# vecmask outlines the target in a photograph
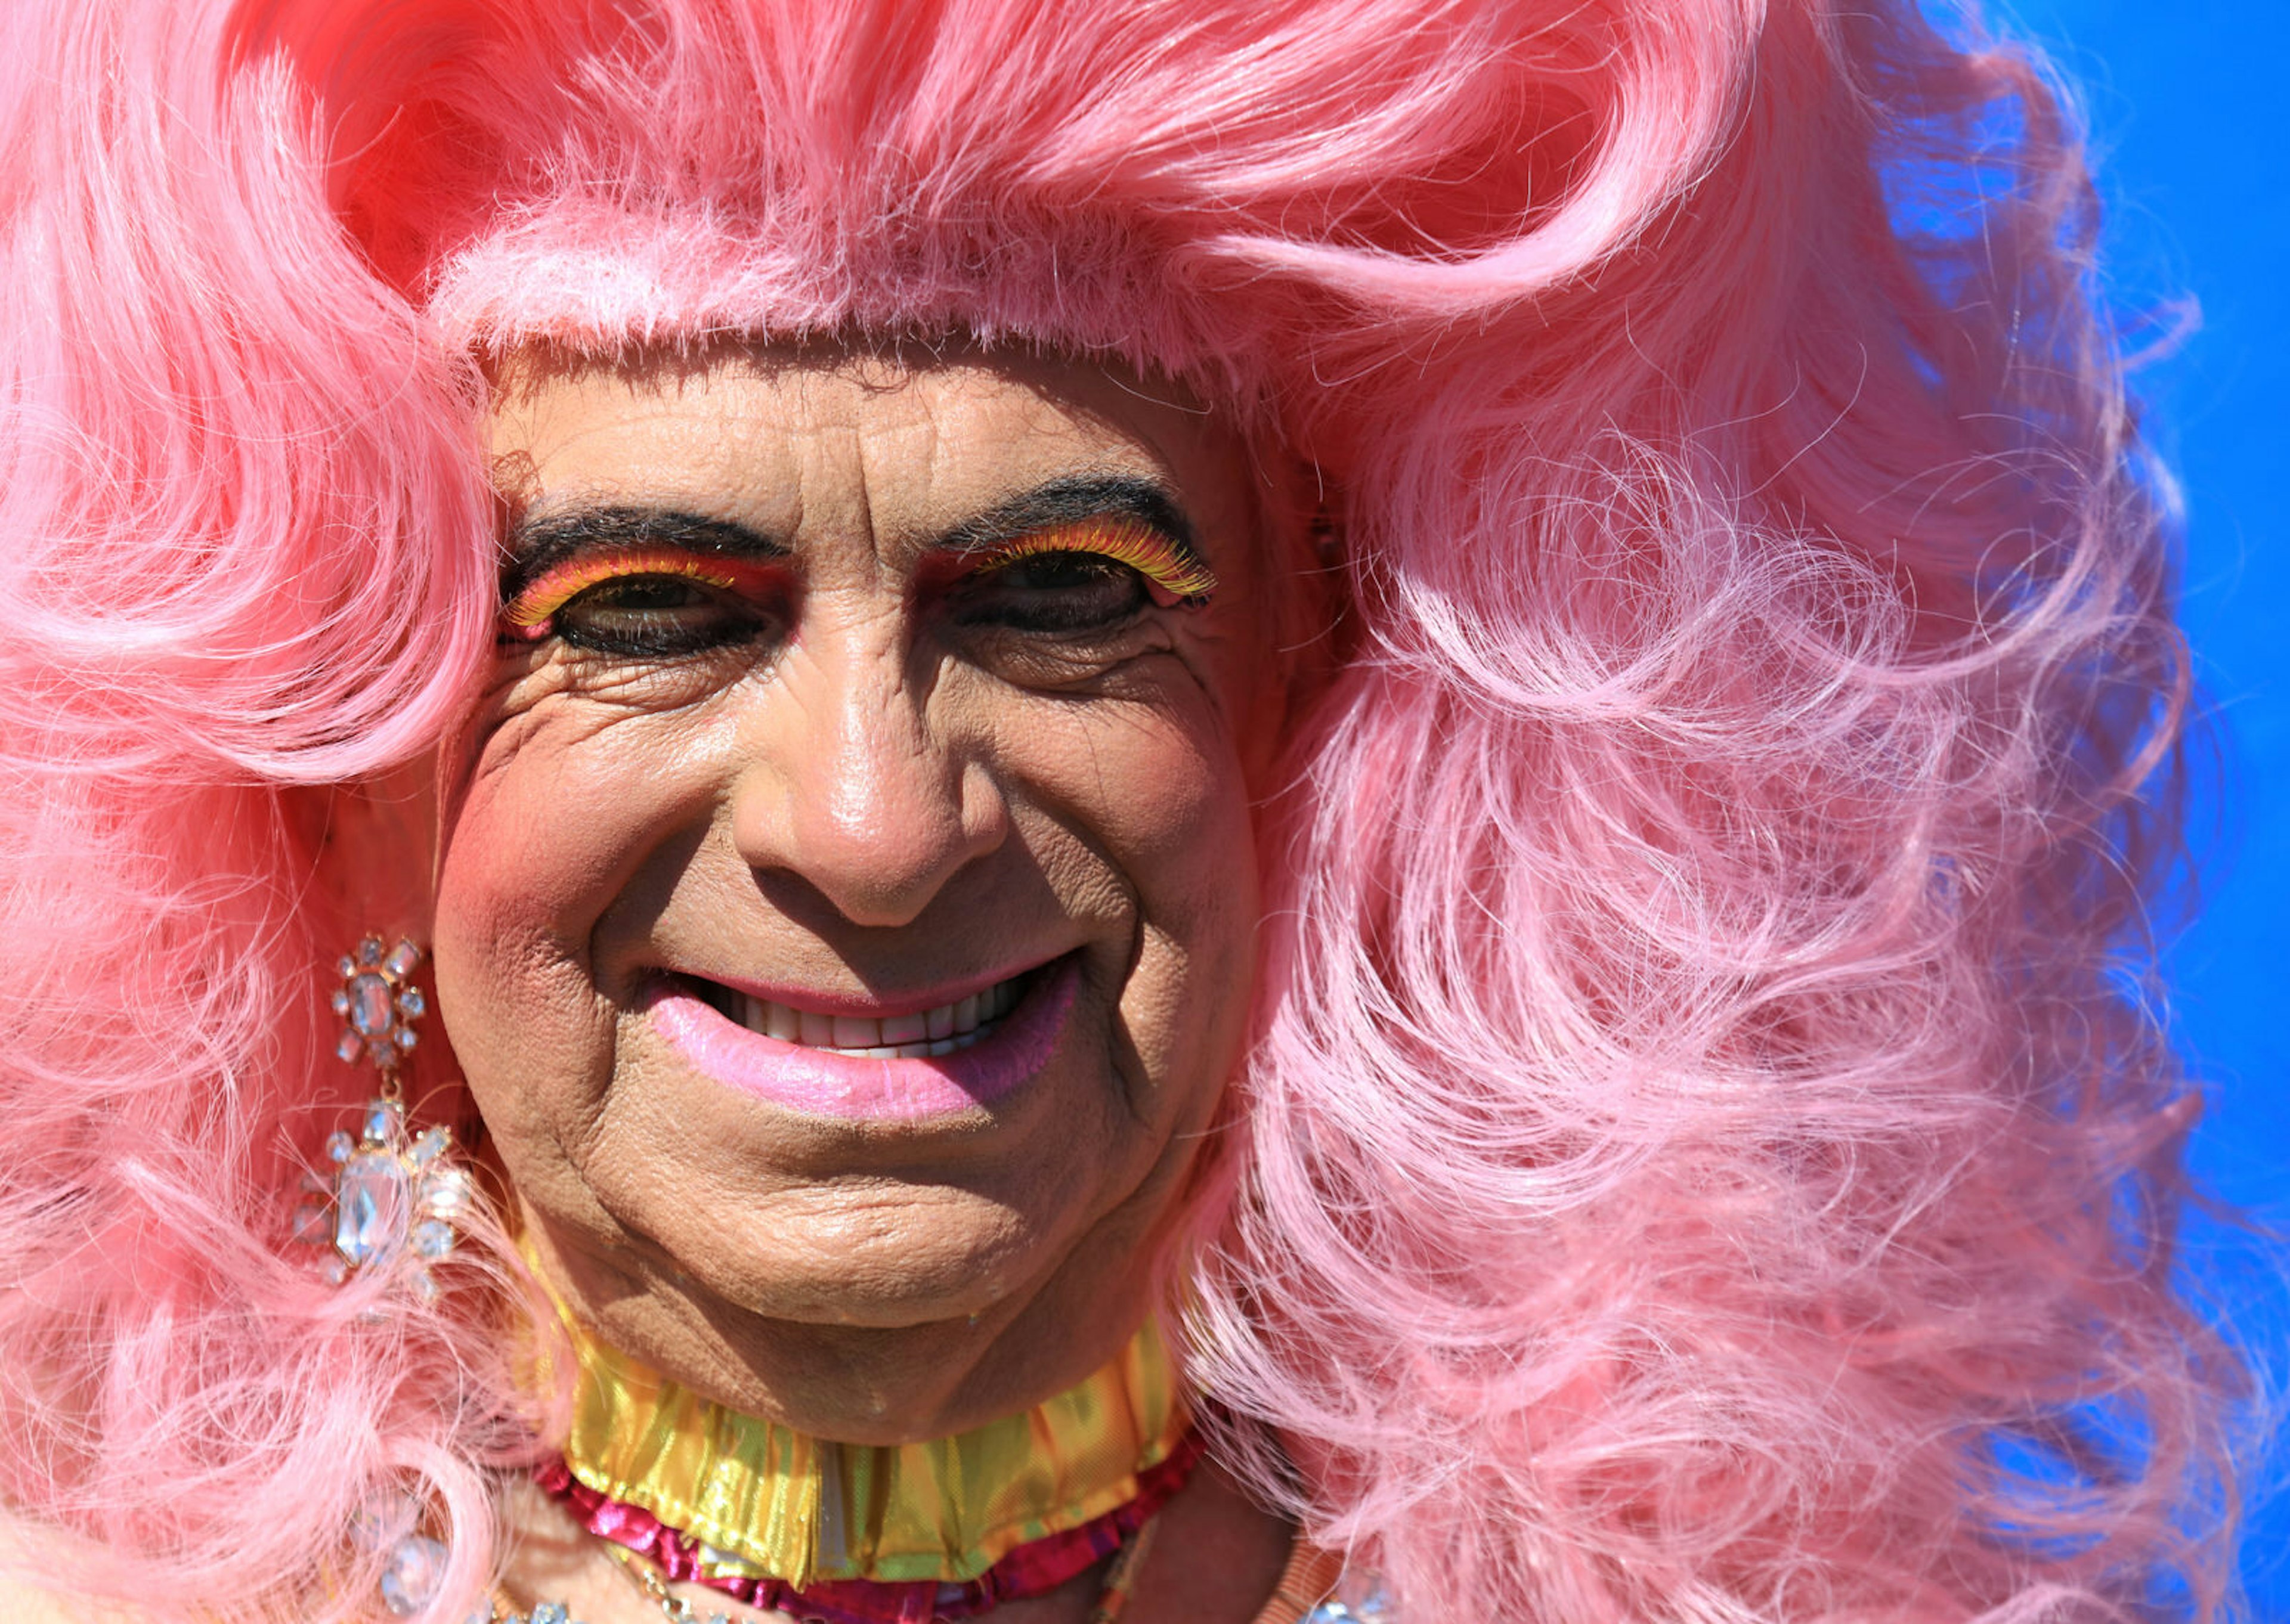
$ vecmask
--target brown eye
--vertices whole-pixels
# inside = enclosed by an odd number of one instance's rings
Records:
[[[600,652],[635,657],[670,657],[752,639],[763,629],[767,618],[756,605],[712,585],[684,575],[629,575],[600,582],[571,598],[552,615],[553,632],[572,646]]]
[[[957,620],[965,625],[997,625],[1021,630],[1068,633],[1105,629],[1129,620],[1151,601],[1144,578],[1128,565],[1099,554],[1078,551],[1053,551],[1035,554],[976,573],[957,595]]]

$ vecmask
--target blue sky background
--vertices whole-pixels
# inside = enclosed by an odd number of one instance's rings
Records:
[[[2192,295],[2203,323],[2175,355],[2139,374],[2156,438],[2182,474],[2188,500],[2184,612],[2223,756],[2206,780],[2193,828],[2206,908],[2173,947],[2174,1030],[2211,1099],[2192,1153],[2197,1173],[2215,1192],[2290,1232],[2290,1002],[2281,985],[2290,967],[2290,531],[2281,499],[2290,409],[2290,0],[2177,0],[2166,6],[2119,0],[1996,0],[1988,15],[2005,32],[2039,42],[2082,87],[2108,215],[2105,268],[2119,308]],[[2198,1222],[2190,1235],[2190,1264],[2265,1346],[2278,1385],[2290,1388],[2290,1292],[2258,1246],[2228,1227]],[[2254,1510],[2245,1573],[2254,1620],[2290,1620],[2290,1438],[2271,1476],[2278,1485]]]

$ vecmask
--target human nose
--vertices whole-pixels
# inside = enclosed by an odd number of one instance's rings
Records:
[[[907,678],[895,638],[853,637],[787,662],[764,693],[768,714],[752,731],[750,756],[735,790],[732,818],[733,843],[752,869],[798,876],[853,924],[894,927],[914,921],[962,868],[998,846],[1006,833],[1006,807],[988,765],[952,745],[931,727],[925,692]]]

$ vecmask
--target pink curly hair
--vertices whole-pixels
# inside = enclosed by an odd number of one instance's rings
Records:
[[[2148,1007],[2146,902],[2171,846],[2172,749],[2188,688],[2168,603],[2167,514],[2086,291],[2093,210],[2072,129],[2030,60],[1895,0],[9,0],[0,76],[0,577],[18,627],[0,652],[0,1497],[17,1571],[171,1619],[364,1617],[376,1560],[342,1532],[380,1484],[423,1484],[456,1552],[434,1620],[460,1620],[493,1559],[489,1474],[532,1446],[492,1293],[374,1320],[284,1257],[282,1192],[359,1083],[330,1058],[314,990],[357,920],[316,881],[328,795],[437,739],[492,639],[495,517],[474,429],[486,358],[533,341],[604,357],[713,335],[949,335],[1110,356],[1190,382],[1272,454],[1316,469],[1347,594],[1339,669],[1293,741],[1293,787],[1262,818],[1275,899],[1232,1143],[1178,1272],[1192,1372],[1235,1418],[1221,1444],[1261,1491],[1389,1580],[1408,1624],[2216,1619],[2226,1610],[2241,1366],[2168,1282],[2190,1095]]]

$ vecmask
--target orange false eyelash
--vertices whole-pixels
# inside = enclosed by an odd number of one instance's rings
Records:
[[[564,605],[584,591],[606,580],[636,576],[681,576],[731,591],[752,589],[770,574],[764,567],[738,559],[695,553],[666,545],[613,548],[574,557],[550,568],[524,588],[501,611],[502,623],[529,639],[548,636],[551,619]]]
[[[1205,564],[1185,556],[1164,533],[1135,519],[1111,516],[1082,521],[1012,539],[989,548],[980,567],[983,572],[1005,567],[1027,557],[1063,551],[1097,554],[1134,568],[1151,585],[1178,602],[1196,604],[1205,602],[1219,583]]]

